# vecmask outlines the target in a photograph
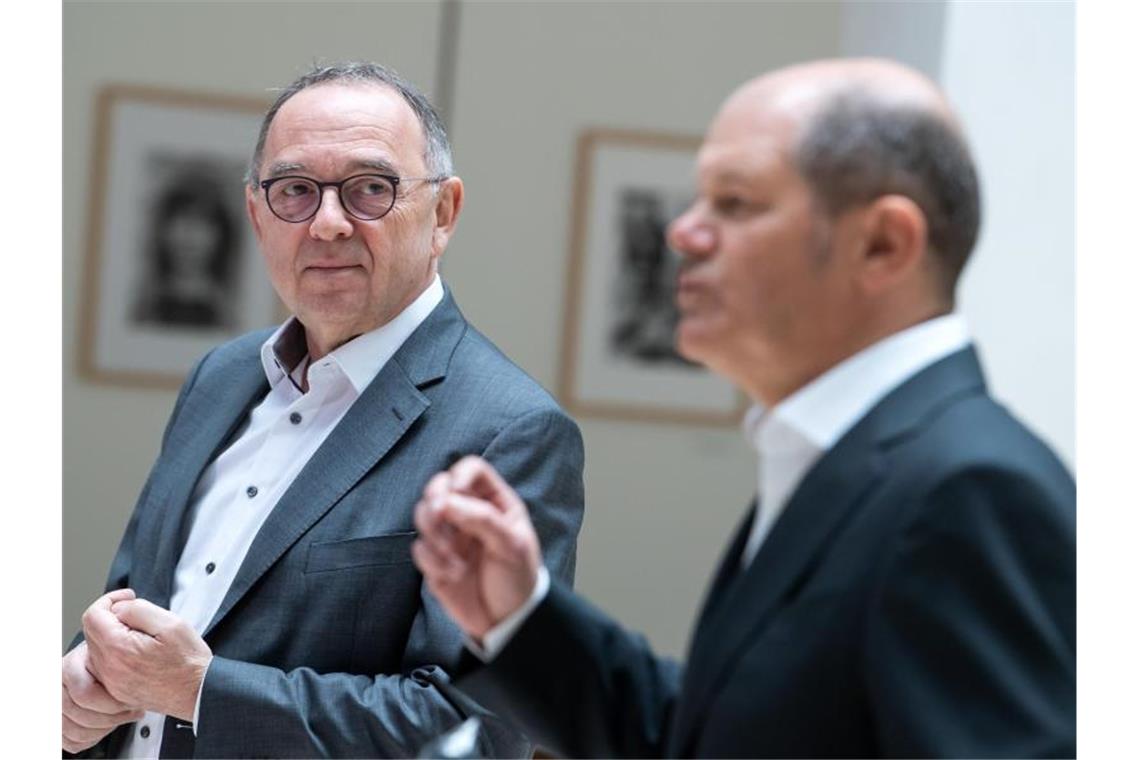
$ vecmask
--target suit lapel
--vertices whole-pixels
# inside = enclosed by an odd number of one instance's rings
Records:
[[[830,543],[885,472],[883,450],[921,429],[929,416],[965,395],[984,392],[984,384],[973,348],[964,349],[926,368],[884,398],[815,464],[801,482],[754,559],[737,581],[726,585],[723,579],[729,569],[722,565],[693,640],[673,734],[672,754],[692,754],[691,743],[713,693],[762,628],[768,625],[785,600],[793,598],[819,565]],[[726,560],[739,562],[741,538],[740,534]]]
[[[757,501],[754,499],[750,507],[736,528],[733,539],[721,560],[698,617],[697,627],[690,642],[690,660],[692,656],[692,648],[712,619],[714,611],[734,582],[738,580],[740,573],[740,559],[757,514]]]
[[[443,377],[455,347],[467,326],[448,291],[444,299],[380,371],[297,476],[260,528],[217,612],[203,634],[208,634],[233,608],[271,566],[389,452],[431,403],[419,389]]]
[[[160,507],[151,511],[153,517],[145,527],[140,525],[140,546],[157,546],[150,567],[145,565],[146,558],[132,571],[132,582],[138,595],[164,607],[169,606],[175,568],[186,537],[186,515],[194,489],[204,469],[221,451],[247,417],[251,409],[269,390],[258,352],[238,360],[222,379],[208,387],[196,387],[179,415],[188,422],[176,427],[166,445],[172,465],[167,476],[157,479],[148,500],[160,502]]]
[[[675,735],[677,742],[684,742],[707,709],[710,694],[720,683],[754,637],[756,629],[766,625],[782,600],[793,595],[811,573],[832,536],[852,513],[857,502],[880,476],[878,458],[866,456],[866,441],[850,440],[836,447],[811,470],[794,494],[750,565],[727,586],[721,599],[707,611],[700,621],[691,647],[679,709]],[[741,550],[734,552],[736,568],[740,560]]]

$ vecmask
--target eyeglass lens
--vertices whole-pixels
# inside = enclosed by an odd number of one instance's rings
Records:
[[[373,220],[383,216],[393,207],[395,196],[395,186],[388,178],[377,175],[362,175],[345,180],[340,189],[340,200],[350,214],[363,219]],[[281,218],[291,221],[302,221],[314,215],[321,203],[322,193],[316,182],[305,178],[291,176],[269,186],[267,197],[271,209]]]

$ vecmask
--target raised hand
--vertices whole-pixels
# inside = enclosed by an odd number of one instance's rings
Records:
[[[448,471],[437,475],[429,482],[415,512],[415,521],[421,537],[413,544],[413,557],[432,592],[464,631],[474,639],[481,640],[485,633],[523,605],[533,592],[541,562],[539,543],[526,507],[518,495],[485,460],[472,456],[460,460]]]

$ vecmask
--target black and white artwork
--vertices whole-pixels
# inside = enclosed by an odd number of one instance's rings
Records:
[[[589,130],[581,136],[578,146],[578,167],[560,391],[563,400],[573,413],[604,417],[703,424],[736,424],[743,409],[742,398],[728,383],[680,356],[674,346],[679,314],[675,302],[675,285],[680,259],[665,240],[668,223],[685,209],[693,196],[694,164],[698,138],[608,130]]]
[[[687,206],[688,198],[684,195],[673,197],[658,188],[630,186],[619,190],[617,207],[619,238],[617,270],[612,291],[612,322],[609,332],[609,346],[612,353],[638,362],[695,367],[676,352],[674,337],[679,315],[673,294],[680,258],[666,243],[667,224]]]
[[[241,265],[244,219],[242,188],[243,164],[207,156],[185,156],[159,151],[146,158],[147,171],[158,182],[146,215],[147,231],[141,247],[133,317],[135,323],[184,330],[229,330],[237,327],[237,299],[241,291]]]
[[[176,387],[198,358],[218,343],[244,332],[279,322],[283,314],[267,277],[244,208],[244,175],[265,105],[261,101],[119,85],[105,88],[99,96],[90,205],[89,248],[79,365],[84,376],[99,382]]]

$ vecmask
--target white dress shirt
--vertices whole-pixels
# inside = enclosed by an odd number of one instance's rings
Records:
[[[394,353],[442,300],[444,292],[438,274],[426,290],[389,323],[351,340],[310,365],[308,359],[303,326],[293,317],[280,327],[261,347],[261,359],[271,390],[253,410],[240,435],[204,471],[191,498],[189,508],[193,523],[175,571],[170,610],[202,633],[219,608],[261,526],[302,469]],[[149,711],[137,724],[123,748],[123,757],[158,758],[166,716]],[[183,729],[197,731],[197,702],[193,724]],[[301,393],[306,369],[308,374],[308,392]]]
[[[767,411],[760,403],[750,407],[742,425],[758,455],[757,484],[760,507],[758,518],[754,521],[741,560],[742,569],[749,565],[807,471],[886,395],[927,366],[969,345],[969,334],[963,317],[952,314],[935,318],[891,335],[836,365]],[[543,567],[532,595],[522,607],[486,634],[481,646],[468,640],[467,648],[486,662],[498,654],[549,590],[549,576]]]
[[[885,396],[924,368],[968,345],[969,335],[964,319],[955,313],[932,319],[887,337],[836,365],[780,402],[769,411],[757,403],[750,408],[743,422],[746,434],[758,454],[757,485],[759,511],[741,557],[742,568],[749,565],[794,492],[810,468]]]

